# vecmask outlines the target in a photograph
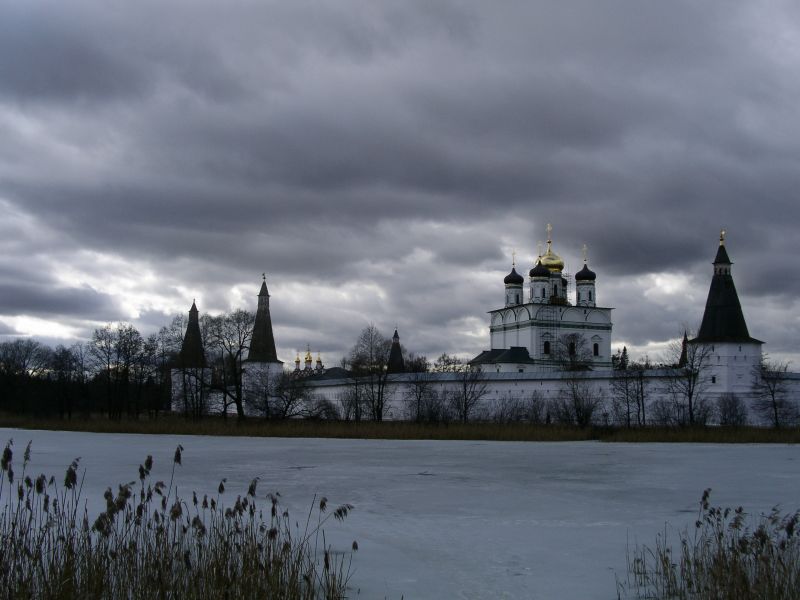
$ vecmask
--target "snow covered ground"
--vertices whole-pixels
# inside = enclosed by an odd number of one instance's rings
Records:
[[[343,550],[355,539],[361,548],[354,558],[353,597],[381,599],[518,598],[571,600],[616,599],[615,572],[624,577],[626,543],[651,543],[667,522],[678,528],[694,521],[703,489],[711,486],[713,504],[743,505],[749,513],[768,511],[777,503],[787,511],[800,508],[800,446],[763,445],[613,444],[596,442],[534,443],[277,439],[183,436],[114,435],[0,429],[0,442],[13,437],[18,471],[24,444],[33,440],[32,471],[61,475],[72,458],[80,456],[92,513],[102,509],[102,492],[107,486],[136,479],[137,467],[149,453],[155,457],[154,478],[168,478],[175,446],[181,443],[185,449],[177,483],[182,496],[213,491],[225,476],[231,503],[253,477],[260,476],[259,494],[278,490],[296,518],[310,506],[314,494],[327,496],[331,505],[348,502],[356,507],[343,524],[332,523],[326,531]]]

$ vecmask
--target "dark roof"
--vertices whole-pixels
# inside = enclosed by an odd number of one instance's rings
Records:
[[[550,270],[546,267],[538,260],[534,268],[530,270],[529,275],[531,277],[545,277],[550,278]]]
[[[181,349],[178,355],[178,366],[184,368],[202,368],[206,366],[206,362],[201,333],[199,326],[198,311],[194,301],[189,312],[189,319],[186,330]]]
[[[269,296],[265,280],[261,287],[258,298],[258,308],[256,314],[247,361],[254,362],[264,362],[281,363],[277,357],[276,348],[273,333],[269,305]]]
[[[528,349],[524,347],[512,347],[508,349],[495,349],[483,352],[471,360],[468,364],[485,364],[508,363],[534,363],[534,360],[530,357]]]
[[[583,267],[575,276],[575,281],[592,281],[596,280],[596,274],[588,268],[586,262]]]
[[[724,244],[720,244],[713,264],[733,264],[730,260]]]
[[[712,278],[704,314],[700,329],[696,338],[691,341],[700,343],[727,342],[763,343],[750,337],[731,273],[724,273],[717,271]],[[724,246],[720,245],[715,263],[722,263],[731,264]]]
[[[494,359],[505,351],[504,349],[492,349],[494,350],[483,351],[476,357],[469,361],[469,364],[476,364],[491,363],[495,362]]]
[[[387,373],[400,373],[405,372],[405,367],[401,347],[399,341],[399,336],[397,330],[395,330],[387,364]]]
[[[688,361],[688,356],[687,352],[688,348],[688,336],[685,330],[683,339],[681,343],[681,352],[677,366],[680,368],[685,367]]]
[[[516,285],[522,285],[524,282],[524,277],[517,273],[514,267],[512,267],[512,271],[504,278],[504,284],[511,285],[511,284]]]

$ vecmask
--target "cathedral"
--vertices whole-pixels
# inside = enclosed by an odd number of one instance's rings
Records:
[[[503,307],[490,311],[490,349],[475,357],[470,364],[483,371],[508,372],[555,371],[563,368],[565,364],[578,361],[593,369],[611,369],[611,309],[598,306],[596,291],[596,275],[588,266],[585,255],[583,268],[575,275],[575,304],[570,303],[569,292],[570,281],[564,272],[564,260],[552,250],[552,228],[549,224],[546,252],[540,255],[530,273],[527,295],[524,289],[525,278],[516,271],[515,264],[504,280],[505,302]]]
[[[589,394],[606,399],[613,394],[615,374],[611,361],[612,308],[601,306],[596,273],[589,268],[585,246],[583,268],[572,278],[565,272],[563,259],[553,250],[552,228],[548,225],[546,248],[525,277],[516,271],[516,260],[503,282],[503,305],[489,312],[489,347],[467,363],[467,372],[480,383],[482,403],[492,403],[504,398],[521,398],[536,395],[547,400],[561,398],[577,376]],[[675,390],[669,385],[676,372],[701,355],[704,394],[713,399],[732,394],[747,400],[753,400],[753,372],[762,360],[761,341],[750,336],[733,278],[723,230],[719,238],[707,301],[700,328],[695,339],[684,338],[683,353],[678,364],[643,371],[652,399],[668,399]],[[298,353],[294,370],[286,370],[277,356],[269,305],[270,296],[263,276],[248,354],[242,365],[242,386],[245,397],[263,393],[265,382],[284,373],[302,381],[310,396],[343,409],[359,382],[343,368],[324,369],[319,355],[314,368],[310,348],[306,353],[304,370]],[[172,373],[173,410],[186,411],[190,401],[206,407],[205,411],[216,412],[224,405],[209,392],[212,375],[203,350],[196,307],[193,302],[183,344]],[[406,372],[399,336],[395,330],[386,369],[385,392],[387,396],[385,419],[408,418],[402,407],[412,387],[418,385],[420,375]],[[464,372],[425,373],[425,380],[442,398],[464,392]],[[791,386],[800,385],[800,379],[792,374]]]

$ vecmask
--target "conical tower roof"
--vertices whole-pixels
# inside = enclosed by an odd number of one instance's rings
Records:
[[[205,356],[199,324],[198,310],[194,301],[189,312],[189,318],[181,349],[178,356],[178,363],[181,368],[202,368],[206,366]]]
[[[697,336],[692,342],[709,343],[720,343],[724,342],[741,343],[764,343],[750,337],[730,269],[731,262],[725,249],[723,233],[720,237],[720,245],[713,264],[715,268],[700,329]]]
[[[400,345],[398,332],[395,330],[392,341],[387,366],[387,373],[401,373],[405,372],[404,360],[402,354],[402,350]]]
[[[258,305],[251,339],[249,352],[247,360],[251,362],[276,363],[282,363],[278,360],[274,339],[269,304],[269,295],[264,274],[262,285],[258,297]]]

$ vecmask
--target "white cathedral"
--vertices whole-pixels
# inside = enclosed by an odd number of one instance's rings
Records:
[[[526,301],[525,280],[512,263],[512,271],[504,278],[505,294],[505,307],[490,311],[490,350],[485,351],[471,361],[472,365],[484,372],[493,370],[498,373],[510,372],[553,371],[563,368],[564,359],[581,354],[591,355],[588,362],[593,370],[611,368],[611,309],[598,306],[595,286],[596,274],[589,269],[584,255],[584,266],[575,276],[576,304],[572,305],[569,298],[569,281],[564,272],[564,261],[552,249],[552,227],[548,225],[547,251],[540,256],[529,274],[529,284]]]
[[[570,297],[571,278],[564,273],[564,261],[553,251],[552,228],[548,225],[547,247],[528,274],[528,286],[512,262],[512,270],[504,279],[504,305],[489,312],[489,348],[468,362],[468,370],[481,386],[481,403],[486,404],[509,398],[524,398],[534,394],[547,401],[561,397],[578,376],[588,392],[600,398],[610,397],[615,375],[611,361],[612,308],[600,306],[596,288],[597,276],[588,266],[584,247],[584,267],[574,275],[574,304]],[[705,310],[697,338],[684,341],[684,351],[702,345],[705,352],[703,394],[712,400],[732,393],[748,402],[753,400],[753,368],[760,363],[762,342],[750,336],[734,284],[723,232],[720,236]],[[196,308],[193,304],[183,345],[173,376],[173,410],[182,411],[188,398],[201,394],[211,378],[203,352]],[[258,309],[243,377],[245,394],[266,377],[284,372],[283,363],[277,358],[269,308],[269,294],[264,280],[259,293]],[[309,395],[343,409],[358,382],[342,368],[324,369],[320,361],[312,371],[309,351],[305,371],[300,371],[298,354],[294,374],[301,375]],[[385,419],[406,419],[404,404],[419,375],[404,372],[398,335],[395,331],[385,388]],[[674,369],[662,368],[644,371],[651,399],[669,398]],[[439,395],[457,394],[464,384],[464,373],[426,373],[426,380]],[[793,390],[800,390],[800,375],[790,374],[788,378]]]

